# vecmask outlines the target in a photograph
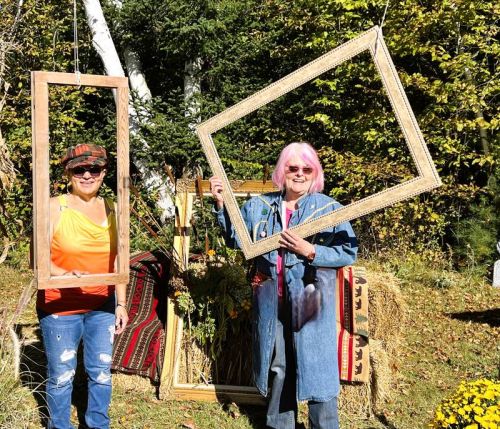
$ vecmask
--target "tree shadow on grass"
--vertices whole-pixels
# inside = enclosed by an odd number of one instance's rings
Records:
[[[20,377],[22,385],[31,391],[34,398],[38,406],[40,423],[45,428],[48,422],[48,413],[45,396],[46,368],[47,363],[41,336],[41,332],[37,324],[25,325],[19,324],[15,328],[19,338],[23,338],[22,343],[20,361]],[[72,403],[76,410],[78,419],[80,423],[79,428],[85,428],[84,416],[87,405],[87,378],[83,366],[83,352],[81,344],[78,353],[78,363],[73,384]]]
[[[464,312],[448,313],[447,316],[453,319],[470,322],[478,323],[483,324],[487,324],[491,327],[500,327],[500,308],[495,309],[491,309],[482,311],[468,311]]]

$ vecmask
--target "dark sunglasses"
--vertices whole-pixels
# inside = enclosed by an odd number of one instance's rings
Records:
[[[311,167],[305,167],[291,166],[287,166],[287,171],[290,173],[297,173],[300,169],[304,175],[309,175],[313,173],[313,168]]]
[[[72,169],[72,175],[78,178],[80,178],[84,176],[85,172],[89,172],[89,174],[93,177],[98,177],[101,173],[103,170],[103,168],[99,166],[93,166],[87,167],[79,166]]]

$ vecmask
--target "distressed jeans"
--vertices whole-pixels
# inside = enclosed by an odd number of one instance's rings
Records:
[[[294,429],[296,425],[297,413],[296,385],[297,379],[295,357],[293,347],[293,335],[290,325],[290,316],[284,305],[280,307],[280,312],[276,327],[276,340],[273,358],[270,369],[270,384],[271,390],[266,419],[267,427],[277,429]],[[309,424],[311,429],[339,429],[337,405],[337,398],[333,396],[331,400],[324,402],[308,401],[309,417]]]
[[[88,428],[108,429],[110,424],[108,413],[112,389],[110,368],[111,364],[115,317],[113,297],[102,308],[81,314],[63,316],[48,314],[38,310],[38,314],[47,361],[46,399],[49,415],[48,429],[73,429],[70,422],[71,400],[74,377],[77,365],[77,352],[79,344],[83,339],[84,366],[88,379],[88,403],[85,415],[85,422]]]

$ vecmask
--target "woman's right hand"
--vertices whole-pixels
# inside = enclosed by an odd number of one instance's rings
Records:
[[[224,201],[222,193],[223,187],[222,180],[215,176],[213,176],[209,179],[210,185],[210,190],[216,202],[217,207],[219,210],[223,208],[224,204]]]

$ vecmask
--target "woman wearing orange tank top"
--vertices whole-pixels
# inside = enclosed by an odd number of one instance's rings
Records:
[[[84,365],[88,380],[88,401],[84,425],[89,428],[110,428],[108,412],[111,397],[111,374],[110,370],[114,335],[122,333],[128,321],[126,302],[126,285],[94,285],[96,286],[38,290],[37,307],[47,361],[46,401],[49,413],[47,427],[54,429],[71,429],[70,415],[73,380],[77,364],[77,350],[82,340],[84,348]],[[85,274],[92,274],[113,272],[117,250],[115,212],[113,203],[100,197],[98,193],[106,173],[107,157],[105,149],[100,146],[91,144],[81,144],[68,149],[61,162],[70,181],[71,191],[66,195],[52,198],[50,202],[51,274],[57,276],[65,275],[79,277]]]

